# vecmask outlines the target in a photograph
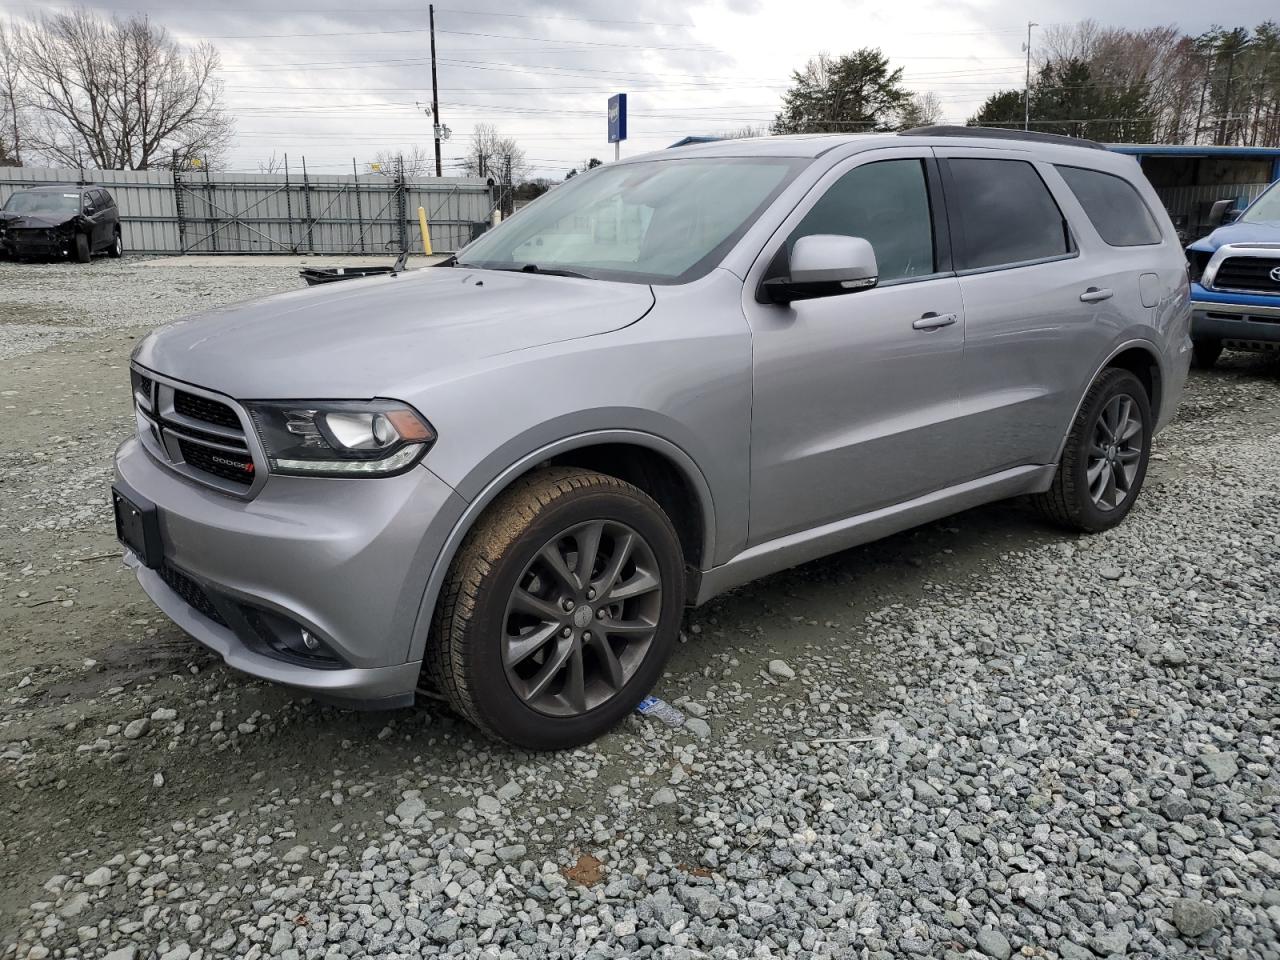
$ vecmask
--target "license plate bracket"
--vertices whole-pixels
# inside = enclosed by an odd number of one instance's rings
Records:
[[[163,560],[163,550],[161,540],[158,507],[123,484],[115,484],[111,490],[117,538],[120,542],[137,556],[144,565],[150,568],[158,568]]]

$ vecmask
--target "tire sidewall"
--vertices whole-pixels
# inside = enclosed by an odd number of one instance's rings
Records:
[[[80,263],[88,263],[91,258],[91,245],[88,236],[82,233],[77,233],[75,240],[73,254],[74,259]]]
[[[560,749],[591,741],[622,720],[655,685],[677,640],[683,608],[683,562],[677,534],[657,506],[625,493],[595,490],[563,498],[540,512],[494,565],[473,614],[465,626],[463,650],[476,708],[498,734],[520,745],[536,749]],[[657,630],[644,661],[621,691],[602,705],[577,717],[552,717],[534,710],[521,701],[509,684],[501,658],[507,603],[521,575],[539,550],[557,534],[573,526],[593,520],[612,520],[626,524],[642,536],[653,550],[662,579],[662,601]]]
[[[112,243],[109,249],[109,255],[113,258],[119,258],[123,255],[122,236],[120,231],[116,230],[113,235]]]
[[[1149,462],[1154,423],[1149,400],[1145,389],[1137,377],[1126,371],[1113,371],[1103,389],[1094,392],[1081,413],[1081,428],[1072,439],[1073,449],[1069,467],[1072,471],[1072,485],[1077,501],[1075,506],[1080,524],[1088,530],[1099,531],[1115,526],[1127,516],[1140,496]],[[1129,495],[1119,507],[1105,511],[1095,505],[1090,495],[1087,476],[1089,447],[1098,418],[1107,405],[1118,395],[1128,395],[1138,407],[1143,425],[1143,437],[1142,450],[1137,473]]]

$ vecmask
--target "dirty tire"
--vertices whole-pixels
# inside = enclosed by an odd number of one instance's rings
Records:
[[[1050,489],[1032,498],[1035,505],[1043,516],[1061,526],[1083,532],[1101,532],[1122,522],[1139,497],[1149,461],[1154,422],[1146,389],[1134,374],[1124,369],[1110,368],[1103,371],[1089,388],[1073,423]],[[1119,395],[1127,395],[1134,401],[1143,427],[1142,447],[1136,476],[1123,503],[1109,510],[1099,509],[1090,495],[1086,474],[1087,454],[1098,418],[1106,406]]]
[[[87,235],[81,233],[76,235],[73,252],[74,259],[80,263],[89,263],[91,259],[91,251],[89,239]]]
[[[114,232],[113,238],[110,246],[108,249],[108,254],[110,258],[117,259],[121,258],[123,254],[123,248],[121,231],[118,227]]]
[[[1206,340],[1193,340],[1193,352],[1192,361],[1194,368],[1206,370],[1210,369],[1216,364],[1223,350],[1223,346],[1220,340]]]
[[[532,750],[567,749],[592,741],[624,719],[655,684],[676,642],[684,603],[683,559],[678,535],[663,510],[640,489],[615,477],[582,468],[557,468],[540,470],[516,481],[493,502],[465,540],[453,562],[436,609],[424,662],[427,678],[457,712],[491,736]],[[595,519],[624,523],[642,537],[652,549],[661,579],[661,604],[655,633],[633,675],[615,694],[594,708],[572,716],[551,716],[533,709],[514,691],[503,663],[508,601],[531,560],[560,531]]]

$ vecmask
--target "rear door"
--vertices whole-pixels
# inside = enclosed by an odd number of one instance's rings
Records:
[[[964,323],[958,280],[952,275],[940,185],[928,149],[896,148],[857,155],[834,166],[781,226],[748,273],[743,308],[752,331],[753,383],[749,543],[756,544],[913,498],[952,483],[955,435],[951,425],[958,394]],[[881,278],[877,288],[783,305],[757,302],[760,281],[784,270],[795,240],[811,234],[839,234],[867,238],[876,253]]]
[[[962,443],[958,453],[960,469],[971,479],[1019,466],[1054,462],[1063,433],[1064,411],[1072,411],[1080,397],[1082,371],[1091,364],[1099,337],[1096,315],[1107,303],[1089,300],[1097,265],[1083,254],[1072,226],[1047,182],[1056,177],[1050,167],[1017,150],[959,147],[937,149],[950,218],[955,260],[966,320],[960,392]]]

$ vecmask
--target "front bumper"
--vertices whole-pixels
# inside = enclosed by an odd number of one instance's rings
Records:
[[[421,465],[397,477],[354,479],[271,477],[256,497],[246,502],[194,484],[156,461],[134,436],[116,452],[116,478],[157,506],[164,562],[188,577],[212,603],[194,602],[157,571],[128,556],[143,589],[158,607],[194,638],[220,655],[230,666],[258,677],[305,690],[318,698],[360,708],[393,708],[412,704],[421,662],[408,660],[411,636],[431,568],[465,502],[431,471]],[[336,659],[336,664],[312,665],[283,656],[247,634],[243,617],[223,616],[214,608],[266,611],[312,633]]]
[[[1260,295],[1227,293],[1209,290],[1195,283],[1192,288],[1192,337],[1199,340],[1212,339],[1244,346],[1256,344],[1264,349],[1271,344],[1280,344],[1280,297]]]
[[[36,258],[63,257],[68,255],[73,241],[73,237],[50,233],[46,235],[43,231],[38,234],[9,234],[0,236],[0,249],[12,258],[21,258],[25,257]]]

